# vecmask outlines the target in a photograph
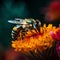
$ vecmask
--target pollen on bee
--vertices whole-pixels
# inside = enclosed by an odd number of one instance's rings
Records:
[[[15,31],[17,31],[17,28],[15,27],[12,29]]]

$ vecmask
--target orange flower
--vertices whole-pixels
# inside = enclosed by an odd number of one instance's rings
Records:
[[[18,39],[14,41],[12,41],[12,47],[15,48],[15,51],[25,52],[34,51],[36,52],[38,49],[41,53],[41,51],[48,49],[46,48],[51,48],[53,46],[54,40],[50,34],[50,31],[54,31],[54,34],[57,28],[54,26],[51,25],[53,24],[49,24],[47,28],[45,23],[42,28],[41,26],[40,28],[40,32],[37,31],[37,32],[34,30],[28,31],[26,35],[25,36],[24,40],[21,40],[18,36]]]

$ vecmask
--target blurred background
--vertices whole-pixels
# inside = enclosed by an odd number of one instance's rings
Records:
[[[11,31],[14,26],[13,24],[9,24],[8,21],[9,19],[20,18],[32,18],[41,20],[42,24],[44,23],[44,19],[43,15],[42,11],[43,13],[44,7],[45,7],[52,1],[50,0],[0,0],[0,42],[3,46],[5,48],[9,47],[11,43],[11,39],[12,41],[11,36]]]
[[[60,23],[60,0],[0,0],[0,47],[1,49],[0,50],[3,49],[5,50],[6,48],[10,47],[12,39],[11,37],[11,33],[12,29],[14,26],[13,24],[9,24],[8,21],[9,20],[16,18],[29,18],[38,19],[42,22],[42,26],[45,22],[47,24],[51,23],[56,26],[58,26]]]

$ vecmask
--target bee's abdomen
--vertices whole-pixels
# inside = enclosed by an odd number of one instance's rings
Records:
[[[16,27],[13,27],[12,33],[11,33],[13,41],[14,40],[16,40],[19,34],[20,29],[18,28],[20,27],[15,26]]]

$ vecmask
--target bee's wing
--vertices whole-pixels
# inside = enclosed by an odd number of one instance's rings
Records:
[[[20,22],[11,20],[8,20],[9,23],[16,24],[20,24]]]
[[[17,24],[17,22],[12,20],[8,20],[8,22],[13,24]]]
[[[27,24],[25,20],[23,19],[17,19],[13,20],[8,20],[9,23],[16,24],[23,25]]]
[[[16,22],[18,20],[23,20],[25,19],[15,18]]]

